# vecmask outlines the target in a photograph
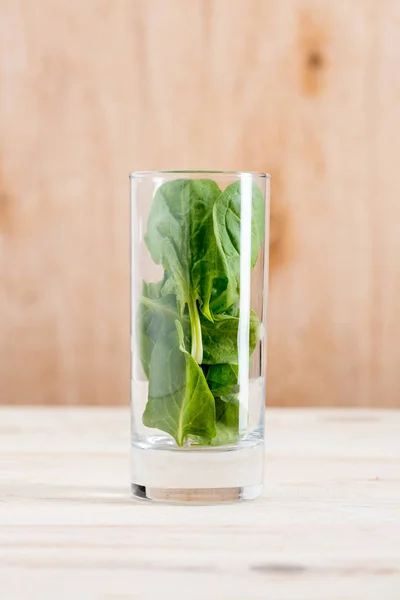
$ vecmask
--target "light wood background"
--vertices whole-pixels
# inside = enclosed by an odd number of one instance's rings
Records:
[[[129,375],[128,234],[128,172],[136,169],[195,168],[268,170],[272,176],[272,217],[268,403],[284,405],[353,405],[400,406],[400,4],[399,0],[139,0],[0,0],[0,403],[127,404]]]

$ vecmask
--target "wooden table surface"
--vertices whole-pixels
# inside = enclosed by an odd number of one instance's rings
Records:
[[[266,485],[263,497],[255,502],[215,506],[172,506],[133,501],[129,488],[129,417],[127,409],[80,408],[0,408],[0,599],[80,600],[175,599],[211,599],[334,600],[347,599],[400,600],[400,411],[314,410],[267,409]]]

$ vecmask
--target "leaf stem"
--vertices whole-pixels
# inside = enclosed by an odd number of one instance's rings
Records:
[[[191,335],[191,354],[198,364],[201,364],[203,359],[203,348],[201,327],[200,318],[197,306],[196,300],[190,299],[188,303],[189,315],[190,319]]]

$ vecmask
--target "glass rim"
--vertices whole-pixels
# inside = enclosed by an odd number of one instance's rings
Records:
[[[244,175],[256,176],[261,178],[270,179],[271,175],[265,172],[249,171],[221,170],[143,170],[139,171],[134,171],[129,174],[130,179],[141,177],[153,177],[165,175],[172,175],[174,174],[179,175],[190,174],[217,175],[238,176],[240,177]]]

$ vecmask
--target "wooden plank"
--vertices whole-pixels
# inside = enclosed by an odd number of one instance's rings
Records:
[[[399,303],[400,293],[400,234],[397,226],[399,209],[400,173],[398,167],[398,159],[400,152],[400,52],[398,30],[400,23],[400,4],[394,0],[390,0],[386,3],[384,12],[379,11],[378,19],[380,38],[379,50],[374,58],[376,66],[376,78],[374,86],[375,101],[377,106],[378,120],[374,123],[377,139],[375,150],[375,165],[369,176],[373,197],[371,224],[373,241],[372,260],[374,326],[373,335],[374,362],[373,383],[374,402],[386,405],[390,403],[394,406],[400,404],[400,380],[397,344],[400,334]]]
[[[128,326],[128,196],[127,175],[136,131],[129,124],[129,104],[135,95],[133,78],[127,76],[126,67],[132,53],[128,2],[112,3],[87,1],[75,8],[67,1],[33,3],[27,0],[20,2],[1,2],[1,78],[4,83],[0,113],[1,151],[0,159],[2,203],[6,218],[1,220],[2,243],[1,360],[1,399],[18,403],[98,403],[127,402],[129,373]]]
[[[375,41],[375,25],[369,2],[364,1],[327,3],[305,1],[292,3],[294,18],[295,45],[291,59],[293,76],[290,82],[291,95],[286,106],[285,140],[286,144],[282,177],[289,209],[291,236],[290,256],[281,268],[271,274],[269,383],[273,403],[288,405],[320,404],[333,405],[366,405],[378,401],[371,392],[373,325],[371,266],[371,214],[372,190],[367,176],[373,169],[371,121],[377,110],[369,98],[375,82],[369,76]],[[387,397],[386,404],[398,401]]]
[[[128,473],[129,419],[127,409],[1,408],[0,413],[0,581],[2,594],[10,600],[28,597],[32,589],[40,599],[82,597],[93,599],[205,597],[223,599],[274,597],[280,600],[320,600],[322,588],[325,599],[371,600],[379,596],[395,600],[400,594],[400,511],[398,501],[400,455],[400,411],[355,410],[267,409],[268,440],[265,466],[266,488],[260,501],[218,506],[173,506],[142,503],[130,498]]]
[[[396,360],[400,323],[398,305],[400,273],[396,222],[400,184],[396,168],[400,122],[398,109],[400,44],[397,32],[399,9],[397,0],[376,3],[371,0],[284,0],[191,0],[117,0],[53,1],[1,0],[0,11],[0,403],[126,404],[129,396],[128,172],[134,169],[195,168],[268,170],[272,175],[271,287],[269,329],[269,403],[283,405],[356,405],[399,406],[400,379]]]

